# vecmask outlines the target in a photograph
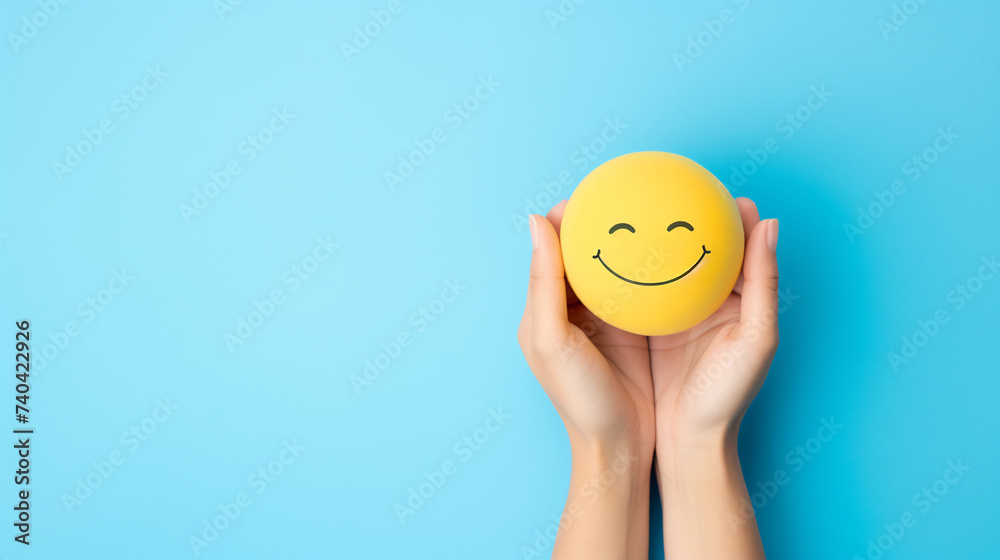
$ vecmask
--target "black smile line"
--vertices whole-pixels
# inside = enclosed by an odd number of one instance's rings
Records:
[[[658,286],[668,284],[676,281],[687,275],[694,270],[707,254],[711,253],[711,251],[707,250],[704,245],[702,246],[703,252],[697,262],[688,269],[688,270],[676,277],[665,281],[648,283],[631,280],[620,275],[610,268],[600,257],[600,248],[592,258],[599,260],[604,267],[615,276],[620,279],[633,284],[644,286]]]

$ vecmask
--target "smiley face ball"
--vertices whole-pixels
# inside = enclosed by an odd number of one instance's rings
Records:
[[[733,197],[717,178],[696,162],[679,155],[661,152],[637,152],[615,158],[594,169],[578,186],[566,205],[560,232],[563,261],[568,282],[583,304],[599,318],[620,329],[643,335],[667,335],[687,330],[710,316],[731,293],[741,269],[744,250],[744,235],[740,213]]]

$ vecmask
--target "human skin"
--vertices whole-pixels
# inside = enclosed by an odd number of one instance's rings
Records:
[[[778,220],[760,221],[756,206],[749,199],[739,198],[738,203],[747,240],[742,272],[734,291],[714,314],[688,331],[666,336],[648,337],[655,398],[656,450],[655,468],[663,506],[664,542],[666,558],[757,560],[765,557],[740,465],[736,447],[742,417],[762,385],[778,344],[778,272],[776,254]]]
[[[755,521],[740,516],[748,497],[735,448],[740,421],[763,381],[777,345],[777,268],[775,254],[777,220],[760,221],[753,202],[737,198],[747,237],[743,271],[734,291],[715,314],[688,331],[668,336],[647,337],[622,331],[602,321],[579,302],[565,281],[558,234],[565,201],[553,208],[545,218],[533,215],[529,218],[533,248],[527,301],[517,337],[529,365],[563,421],[571,444],[572,466],[569,492],[552,559],[647,559],[650,472],[655,465],[663,503],[666,558],[724,558],[734,560],[765,558]]]

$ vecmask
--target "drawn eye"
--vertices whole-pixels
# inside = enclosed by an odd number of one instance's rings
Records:
[[[690,232],[694,229],[692,225],[685,221],[676,221],[668,226],[667,231],[669,232],[677,227],[682,227],[687,228]]]
[[[611,227],[609,231],[609,235],[620,229],[626,229],[632,233],[635,233],[635,229],[630,225],[626,223],[618,223]]]

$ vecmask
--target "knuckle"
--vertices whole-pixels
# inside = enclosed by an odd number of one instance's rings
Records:
[[[544,275],[532,268],[529,278],[529,291],[532,293],[536,293],[542,290],[544,286],[545,279]]]
[[[523,320],[517,330],[516,336],[523,353],[527,353],[530,348],[530,335],[529,330],[525,322]]]
[[[767,286],[770,291],[777,293],[779,286],[779,279],[776,267],[774,272],[766,277],[765,281]]]

